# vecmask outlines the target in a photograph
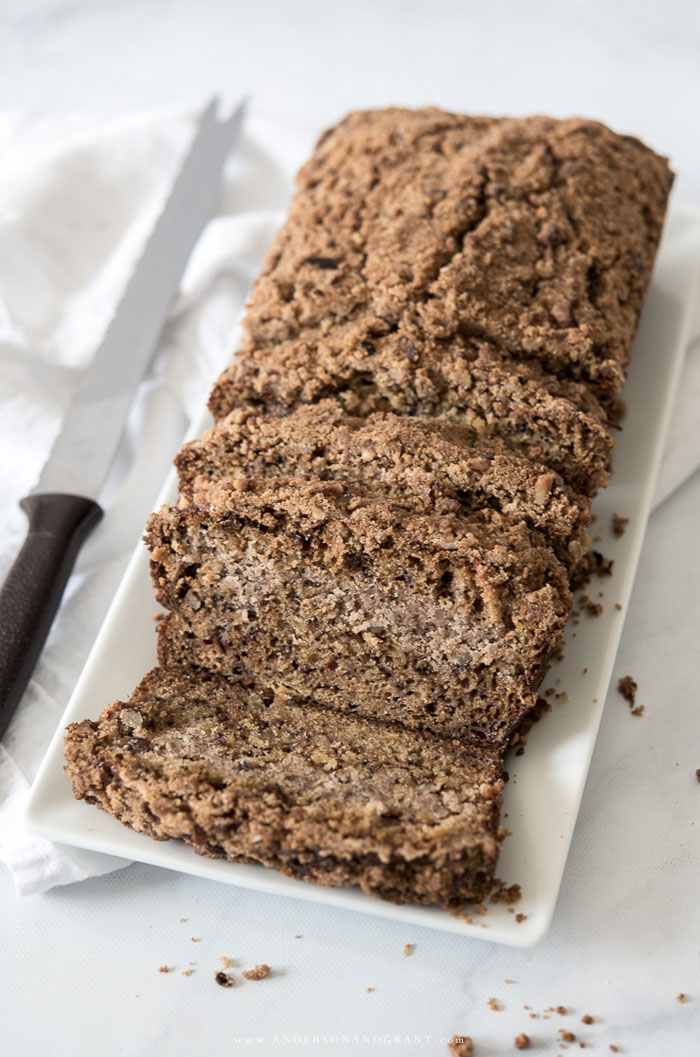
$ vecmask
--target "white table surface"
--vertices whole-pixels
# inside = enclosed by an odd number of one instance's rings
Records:
[[[698,862],[699,743],[697,718],[700,476],[696,475],[653,516],[613,680],[630,671],[638,681],[646,714],[635,720],[614,691],[608,703],[552,932],[542,945],[530,951],[509,950],[375,919],[243,891],[142,866],[20,901],[6,873],[0,873],[0,1046],[8,1055],[31,1056],[255,1054],[447,1054],[445,1038],[460,1030],[475,1038],[475,1057],[513,1052],[513,1036],[524,1030],[533,1037],[533,1052],[565,1053],[554,1039],[562,1026],[603,1054],[612,1042],[629,1055],[692,1057],[700,1052],[699,892],[679,883],[678,863]],[[641,136],[673,157],[679,201],[700,204],[700,138],[698,134],[700,10],[696,2],[470,2],[263,0],[244,2],[132,0],[0,0],[0,109],[24,106],[120,109],[145,104],[189,101],[216,89],[233,96],[247,90],[255,113],[316,131],[353,106],[434,103],[450,108],[484,112],[585,114]],[[225,991],[212,980],[222,955],[232,958],[237,986]],[[242,982],[239,970],[264,961],[275,970],[264,982]],[[523,1003],[537,1012],[563,1003],[571,1016],[529,1019]],[[504,1008],[493,1013],[485,1003],[493,995]],[[597,1018],[589,1028],[579,1022],[584,1012]],[[631,817],[645,819],[631,831],[624,822]],[[402,956],[405,942],[417,945],[411,957]]]

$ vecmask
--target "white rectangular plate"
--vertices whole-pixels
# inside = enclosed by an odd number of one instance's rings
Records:
[[[331,889],[291,879],[263,867],[201,858],[181,841],[157,842],[127,829],[110,816],[82,802],[76,802],[62,767],[63,728],[70,722],[97,717],[107,703],[127,696],[155,663],[154,602],[145,547],[138,545],[34,784],[25,817],[28,829],[47,838],[232,884],[313,901],[520,947],[530,946],[544,938],[553,913],[580,804],[641,547],[666,430],[686,344],[700,256],[700,214],[676,209],[669,217],[633,353],[625,395],[628,411],[617,444],[611,485],[594,501],[596,548],[614,560],[613,576],[592,584],[594,598],[602,590],[604,611],[596,619],[586,618],[567,628],[565,659],[554,665],[544,684],[566,692],[569,702],[555,706],[532,731],[525,755],[509,757],[506,765],[512,777],[505,790],[504,807],[512,834],[506,841],[496,873],[508,882],[519,882],[524,896],[515,909],[528,917],[519,924],[505,906],[490,905],[487,918],[476,916],[472,925],[437,909],[394,905],[372,899],[356,889]],[[630,519],[624,536],[616,540],[609,528],[614,511]],[[172,473],[158,502],[172,501],[176,491]],[[204,415],[190,433],[196,437],[210,422]]]

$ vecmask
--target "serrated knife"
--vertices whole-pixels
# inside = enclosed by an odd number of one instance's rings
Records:
[[[202,229],[214,210],[222,169],[241,124],[244,102],[225,120],[218,119],[218,100],[212,100],[203,112],[193,142],[101,344],[80,383],[63,427],[35,488],[20,504],[28,519],[27,537],[0,591],[0,739],[4,733],[29,680],[57,610],[80,547],[103,513],[97,500],[117,449],[136,386],[145,373],[173,300],[188,257]]]

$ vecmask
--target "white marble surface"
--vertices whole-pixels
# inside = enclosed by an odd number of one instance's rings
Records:
[[[446,1054],[444,1038],[459,1030],[475,1038],[475,1057],[513,1052],[513,1036],[524,1030],[533,1037],[533,1052],[560,1054],[555,1032],[562,1026],[602,1054],[612,1042],[634,1057],[694,1057],[700,1050],[699,900],[684,880],[699,857],[697,826],[700,754],[697,717],[700,478],[696,475],[653,515],[614,677],[633,672],[648,710],[638,721],[613,692],[606,711],[553,928],[544,945],[524,953],[424,931],[410,936],[399,925],[231,889],[141,866],[32,899],[17,900],[6,875],[0,873],[0,1012],[3,1050],[11,1055],[194,1055],[211,1053]],[[700,204],[700,138],[698,134],[700,11],[696,2],[445,2],[221,1],[0,0],[0,109],[59,107],[114,110],[145,104],[188,101],[214,90],[251,93],[254,114],[281,119],[311,134],[352,106],[427,102],[472,111],[583,113],[640,135],[673,157],[679,200]],[[266,981],[240,984],[230,991],[215,987],[212,976],[222,954],[243,968],[265,960],[277,971]],[[528,1019],[523,1003],[538,1011],[562,1003],[572,1011],[566,1018]],[[505,1008],[494,1013],[485,1004],[491,995]],[[589,1028],[579,1023],[584,1012],[597,1018]],[[401,954],[406,942],[417,944],[410,959]],[[682,1006],[674,997],[682,990],[692,999]],[[177,968],[170,974],[156,972],[164,962]],[[192,959],[196,973],[181,977]]]

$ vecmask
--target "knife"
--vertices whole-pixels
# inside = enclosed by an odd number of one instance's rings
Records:
[[[64,425],[34,490],[19,503],[28,518],[27,537],[0,591],[0,739],[4,733],[37,662],[81,545],[103,514],[97,499],[117,449],[135,389],[147,367],[176,292],[187,259],[203,227],[214,209],[224,163],[240,127],[245,103],[241,103],[226,121],[218,118],[218,101],[213,99],[202,114],[195,137],[102,342],[81,381]]]

